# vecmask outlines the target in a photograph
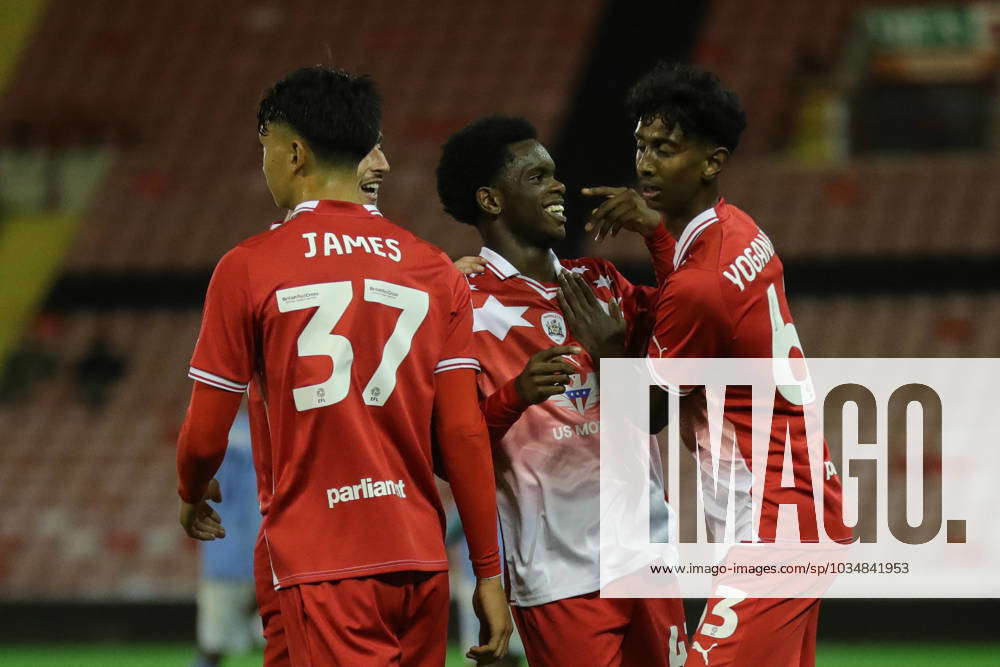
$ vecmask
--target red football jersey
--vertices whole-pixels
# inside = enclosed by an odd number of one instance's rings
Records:
[[[802,351],[785,295],[782,265],[770,240],[746,213],[720,199],[717,205],[693,218],[677,241],[673,273],[667,278],[658,298],[655,326],[648,353],[651,358],[764,358],[776,356],[802,357]],[[824,442],[824,517],[815,517],[808,453],[801,400],[776,392],[758,537],[766,542],[774,539],[779,504],[797,505],[801,541],[816,541],[818,522],[825,522],[829,537],[839,540],[851,537],[841,518],[842,489]],[[729,386],[725,398],[725,418],[734,426],[723,433],[734,433],[742,460],[737,462],[736,484],[747,492],[753,476],[751,439],[752,403],[750,387]],[[795,486],[783,487],[781,482],[787,431]],[[750,527],[748,504],[737,515],[737,526]],[[696,431],[704,438],[707,423],[695,417]],[[692,389],[681,388],[681,395]]]
[[[266,406],[266,437],[255,442],[264,523],[263,530],[276,583],[281,586],[404,570],[437,571],[448,569],[443,540],[443,512],[432,473],[431,420],[434,398],[434,372],[479,366],[468,354],[473,318],[466,282],[440,250],[383,218],[375,207],[335,201],[300,203],[289,222],[240,243],[219,261],[208,289],[201,330],[189,372],[194,380],[241,393],[253,379]]]
[[[248,385],[247,392],[247,411],[254,456],[258,493],[258,504],[262,513],[266,513],[270,500],[273,484],[270,475],[272,469],[270,458],[271,451],[270,440],[270,432],[267,419],[266,404],[263,399],[262,392],[258,378],[254,377]]]
[[[532,606],[599,590],[600,389],[594,361],[586,351],[565,358],[578,368],[563,393],[526,408],[508,430],[492,441],[499,513],[511,603],[520,606]],[[488,263],[485,271],[470,277],[474,314],[473,354],[483,365],[478,384],[484,397],[493,395],[519,375],[533,354],[556,345],[580,345],[566,321],[557,298],[558,284],[544,284],[521,274],[507,259],[485,247],[479,253]],[[596,258],[561,260],[550,254],[556,272],[569,271],[581,275],[604,305],[613,300],[620,305],[627,323],[626,344],[631,353],[639,357],[647,344],[656,298],[657,288],[633,285],[608,261]],[[660,542],[668,538],[669,522],[657,447],[651,445],[651,529]],[[625,574],[647,565],[650,559],[609,564],[610,568]],[[667,253],[672,250],[672,239],[664,232]]]

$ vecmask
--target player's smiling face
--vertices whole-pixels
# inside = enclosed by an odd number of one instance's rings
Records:
[[[513,233],[531,243],[548,248],[566,236],[564,206],[565,186],[555,178],[555,164],[545,147],[535,139],[513,143],[507,147],[513,159],[506,165],[497,185],[501,200],[501,216]]]
[[[714,151],[693,138],[686,136],[679,123],[669,127],[658,117],[650,121],[640,121],[635,131],[636,147],[636,168],[638,180],[638,190],[652,209],[674,216],[685,215],[688,204],[717,172],[716,166],[710,158]]]
[[[380,188],[385,176],[391,169],[382,148],[381,141],[372,149],[358,165],[358,179],[361,192],[366,204],[377,205]]]

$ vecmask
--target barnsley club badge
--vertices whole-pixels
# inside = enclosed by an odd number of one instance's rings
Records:
[[[548,312],[541,315],[540,321],[543,329],[549,338],[558,345],[562,345],[566,339],[566,327],[564,319],[561,314],[554,312]]]

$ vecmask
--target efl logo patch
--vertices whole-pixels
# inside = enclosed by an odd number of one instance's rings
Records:
[[[540,321],[543,329],[548,337],[557,345],[562,345],[566,339],[566,327],[564,319],[561,314],[554,312],[548,312],[541,315]]]

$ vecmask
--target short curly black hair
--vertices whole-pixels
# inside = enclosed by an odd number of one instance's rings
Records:
[[[321,161],[338,164],[355,164],[361,161],[378,142],[381,132],[381,98],[373,80],[366,75],[354,75],[339,69],[315,65],[293,71],[273,85],[265,94],[258,107],[257,121],[259,134],[265,136],[271,123],[285,123],[304,138],[314,153]]]
[[[678,63],[660,62],[632,86],[626,98],[626,107],[634,122],[645,121],[660,117],[668,127],[678,123],[684,133],[702,141],[707,141],[734,151],[746,126],[746,115],[736,94],[724,88],[716,74],[697,67]]]
[[[438,194],[445,211],[460,222],[473,225],[479,221],[482,212],[476,201],[476,193],[479,188],[495,184],[504,167],[513,159],[508,147],[514,143],[537,138],[537,132],[534,126],[524,118],[499,115],[490,115],[476,120],[449,137],[442,148],[442,153],[436,172]]]

